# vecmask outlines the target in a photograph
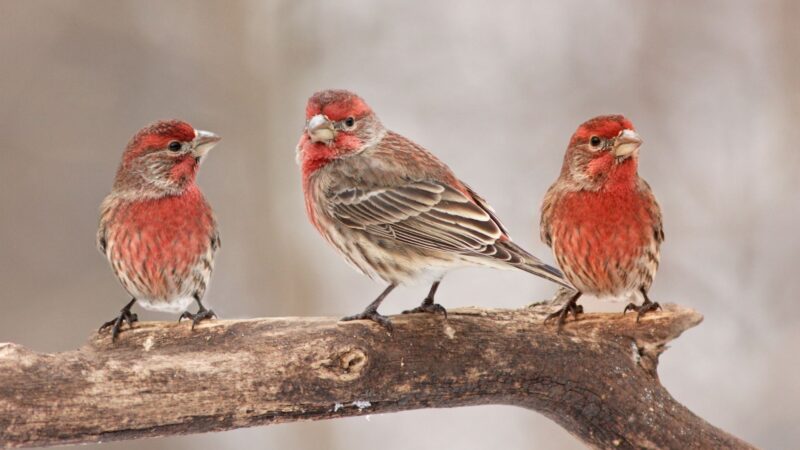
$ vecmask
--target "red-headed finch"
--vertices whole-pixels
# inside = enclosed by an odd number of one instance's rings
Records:
[[[112,339],[116,338],[124,321],[130,326],[138,319],[130,309],[136,301],[146,309],[171,312],[184,311],[180,318],[192,319],[192,328],[199,321],[213,317],[214,313],[203,306],[201,302],[212,273],[215,253],[221,245],[213,213],[195,182],[197,171],[206,154],[221,139],[213,133],[197,130],[183,121],[157,121],[137,132],[127,145],[111,192],[102,203],[97,238],[98,249],[106,256],[117,278],[133,299],[123,307],[118,317],[104,324],[100,330],[111,327]],[[200,310],[194,315],[185,310],[195,300]]]
[[[624,311],[637,310],[637,321],[642,315],[659,307],[658,303],[652,302],[647,295],[659,264],[660,246],[664,238],[660,208],[649,186],[637,173],[638,151],[642,141],[629,120],[619,115],[596,117],[580,125],[569,142],[560,176],[546,193],[541,210],[541,238],[551,248],[565,276],[577,290],[562,309],[550,315],[548,319],[557,318],[560,328],[571,311],[575,316],[583,310],[576,302],[582,294],[602,296],[628,296],[642,294],[643,305],[628,304]]]
[[[425,149],[406,138],[385,128],[370,107],[358,95],[342,90],[329,90],[316,93],[309,99],[306,110],[306,126],[297,147],[307,214],[311,222],[328,242],[358,271],[372,278],[378,277],[390,285],[362,312],[341,320],[372,320],[390,328],[390,321],[376,311],[380,303],[397,285],[422,280],[432,281],[430,292],[419,307],[407,312],[447,312],[441,305],[434,303],[434,296],[442,278],[449,270],[471,266],[485,266],[505,269],[518,268],[568,287],[559,270],[547,265],[511,241],[505,229],[485,200],[457,178],[448,167]]]

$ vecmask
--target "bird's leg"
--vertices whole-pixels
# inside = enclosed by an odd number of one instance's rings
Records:
[[[129,328],[133,328],[133,323],[138,321],[138,316],[130,311],[131,308],[136,301],[136,298],[134,298],[122,308],[118,317],[102,324],[98,331],[101,332],[106,328],[111,327],[112,338],[112,342],[115,341],[121,330],[121,327],[124,321],[128,324]]]
[[[403,311],[403,314],[415,313],[419,313],[423,312],[428,313],[443,313],[446,319],[447,317],[447,311],[443,306],[437,303],[434,303],[434,297],[441,281],[440,280],[433,283],[428,294],[419,307],[409,310]]]
[[[548,315],[545,319],[545,323],[553,319],[557,319],[557,325],[559,330],[561,330],[570,312],[571,312],[577,321],[578,314],[583,313],[583,308],[581,305],[577,305],[577,300],[581,297],[582,293],[577,290],[569,299],[564,306],[557,311]]]
[[[649,298],[647,292],[643,286],[640,291],[644,299],[642,305],[638,306],[632,302],[627,305],[626,306],[623,312],[623,315],[627,313],[630,309],[631,310],[637,311],[637,317],[636,321],[639,322],[640,318],[647,313],[659,309],[663,310],[658,302],[652,302]]]
[[[379,306],[385,298],[398,284],[392,283],[371,303],[360,313],[342,318],[341,321],[366,320],[370,320],[376,322],[390,331],[393,329],[391,321],[387,317],[382,315],[377,312]]]
[[[179,318],[178,323],[184,319],[190,319],[192,322],[191,330],[195,328],[196,324],[204,320],[208,320],[217,317],[213,310],[205,308],[201,302],[199,296],[195,295],[195,299],[197,303],[199,308],[197,313],[193,314],[188,311],[183,312]]]

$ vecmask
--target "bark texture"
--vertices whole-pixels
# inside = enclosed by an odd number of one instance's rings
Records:
[[[659,381],[656,371],[659,356],[668,342],[702,321],[702,315],[690,309],[668,304],[663,311],[646,316],[637,325],[634,314],[584,314],[578,322],[569,322],[559,334],[554,326],[541,324],[545,311],[535,308],[520,310],[453,309],[447,317],[419,314],[393,317],[394,331],[390,333],[371,322],[339,322],[333,318],[280,318],[202,323],[192,333],[187,323],[141,322],[112,343],[107,334],[93,336],[82,349],[56,354],[37,353],[14,344],[0,344],[0,444],[7,447],[61,445],[214,431],[302,420],[314,420],[424,408],[493,404],[515,405],[543,413],[590,446],[604,448],[752,448],[748,444],[704,421],[672,398]]]

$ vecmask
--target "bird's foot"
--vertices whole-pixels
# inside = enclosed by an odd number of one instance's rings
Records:
[[[195,326],[200,322],[205,320],[209,320],[217,317],[213,310],[209,309],[201,308],[198,312],[194,314],[187,311],[183,312],[177,321],[180,322],[184,319],[191,319],[192,323],[191,329],[194,330]]]
[[[567,301],[569,301],[572,296],[574,296],[575,291],[571,289],[561,286],[556,292],[550,299],[536,301],[526,306],[530,309],[535,309],[539,307],[554,304],[558,304]]]
[[[133,328],[133,323],[138,322],[138,315],[130,311],[129,306],[122,309],[118,317],[102,324],[98,330],[98,334],[107,328],[111,327],[112,342],[114,342],[121,331],[122,324],[127,323],[129,328]]]
[[[558,330],[562,329],[564,324],[570,313],[572,313],[576,321],[578,319],[578,315],[583,313],[583,306],[571,301],[566,304],[558,310],[550,314],[545,318],[544,323],[546,323],[554,319],[557,319],[557,324]]]
[[[447,310],[443,306],[439,304],[434,302],[432,298],[426,298],[421,305],[417,307],[410,310],[403,311],[402,315],[403,314],[424,313],[430,313],[434,314],[441,313],[444,315],[445,319],[447,318]]]
[[[648,300],[639,306],[632,302],[627,305],[626,306],[623,312],[623,316],[629,311],[637,311],[637,316],[636,321],[639,322],[641,317],[647,313],[657,310],[663,310],[661,306],[658,302],[653,302]]]
[[[387,317],[378,313],[377,310],[370,309],[368,308],[362,312],[357,314],[344,317],[340,320],[344,322],[348,321],[363,320],[369,320],[377,323],[389,331],[393,331],[393,326],[391,320]]]

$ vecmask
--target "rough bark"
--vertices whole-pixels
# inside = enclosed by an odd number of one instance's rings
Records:
[[[0,344],[0,445],[14,447],[83,443],[204,432],[302,420],[314,420],[424,408],[493,404],[515,405],[543,413],[590,446],[602,448],[751,448],[748,444],[704,421],[672,398],[657,379],[658,358],[668,342],[703,319],[693,310],[671,305],[661,312],[646,316],[637,324],[633,314],[586,314],[557,333],[555,326],[542,324],[543,312],[535,309],[517,310],[452,309],[447,318],[425,314],[395,316],[392,334],[368,321],[341,323],[333,318],[280,318],[236,321],[219,320],[199,325],[192,333],[187,323],[139,323],[112,344],[107,334],[94,336],[81,350],[42,355],[13,344]]]

